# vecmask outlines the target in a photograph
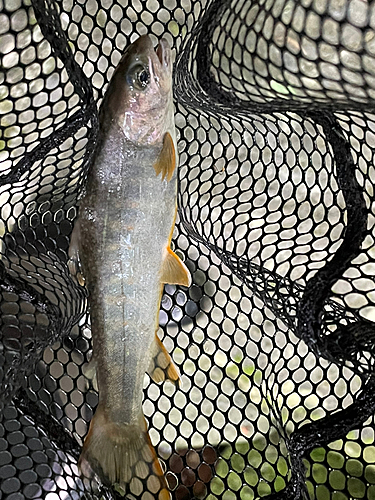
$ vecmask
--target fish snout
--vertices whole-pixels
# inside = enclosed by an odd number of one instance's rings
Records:
[[[171,48],[167,40],[163,38],[162,38],[159,43],[156,49],[156,55],[157,55],[161,65],[163,68],[168,69],[171,64]]]
[[[149,35],[142,35],[131,46],[134,52],[140,54],[147,54],[152,55],[156,53],[159,62],[162,68],[166,69],[170,67],[171,63],[171,48],[167,40],[163,37],[159,42],[155,50],[152,41]],[[155,59],[155,57],[152,58]]]
[[[134,42],[133,42],[132,46],[134,50],[140,53],[152,51],[154,50],[152,41],[149,35],[142,35]]]

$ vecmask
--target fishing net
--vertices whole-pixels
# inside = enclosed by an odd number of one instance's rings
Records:
[[[80,477],[76,461],[99,397],[83,373],[92,352],[86,289],[69,273],[67,251],[77,208],[98,135],[97,109],[124,48],[141,34],[150,33],[155,43],[163,34],[172,45],[175,59],[174,89],[180,154],[178,218],[172,244],[192,272],[192,287],[166,286],[162,300],[159,335],[182,373],[182,387],[155,384],[145,377],[144,410],[152,439],[165,471],[174,499],[247,500],[262,497],[277,499],[375,499],[374,369],[375,269],[373,200],[375,176],[373,161],[375,141],[375,6],[362,0],[216,0],[101,0],[0,0],[0,286],[1,332],[0,355],[0,498],[9,500],[32,499],[63,500],[116,498],[117,492]],[[128,490],[128,498],[153,499],[146,484]]]

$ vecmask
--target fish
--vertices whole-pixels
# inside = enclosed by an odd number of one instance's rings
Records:
[[[179,384],[179,372],[157,335],[160,305],[164,284],[190,286],[191,278],[188,268],[170,247],[177,213],[177,170],[178,158],[174,117],[171,47],[163,37],[155,50],[149,36],[144,35],[127,47],[114,73],[102,102],[99,113],[100,132],[99,145],[93,163],[88,172],[85,190],[79,204],[79,214],[72,233],[69,254],[75,269],[79,269],[87,285],[93,343],[93,353],[86,374],[97,380],[99,401],[80,455],[79,466],[84,475],[97,476],[104,485],[115,486],[122,492],[130,491],[141,496],[142,489],[138,480],[147,481],[147,488],[160,500],[171,498],[162,469],[150,439],[142,409],[143,387],[146,372],[157,382],[168,380]]]

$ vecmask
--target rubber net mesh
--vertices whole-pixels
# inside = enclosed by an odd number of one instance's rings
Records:
[[[99,397],[82,374],[92,352],[86,291],[68,271],[67,251],[81,193],[98,134],[97,108],[124,48],[141,34],[150,33],[155,43],[163,34],[172,44],[175,57],[175,98],[180,157],[179,178],[179,215],[172,243],[189,268],[194,282],[190,289],[166,285],[160,315],[160,336],[182,373],[182,388],[145,381],[144,410],[153,443],[164,466],[173,498],[251,499],[262,497],[277,499],[375,499],[374,373],[375,267],[373,206],[375,174],[373,163],[375,140],[375,4],[362,0],[216,0],[131,0],[58,0],[0,0],[0,168],[1,300],[0,388],[1,400],[0,441],[0,498],[9,500],[30,499],[114,499],[116,492],[80,478],[76,461]],[[128,498],[153,499],[145,484],[131,486]]]

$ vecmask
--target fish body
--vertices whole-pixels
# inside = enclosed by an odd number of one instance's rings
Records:
[[[100,146],[94,163],[89,173],[85,194],[80,203],[79,216],[73,232],[70,251],[70,257],[80,259],[89,292],[90,313],[93,342],[93,355],[90,369],[96,373],[99,392],[99,403],[84,444],[80,460],[81,469],[96,473],[105,484],[117,484],[125,490],[134,477],[152,477],[156,498],[169,498],[161,469],[149,439],[142,409],[143,384],[146,371],[157,381],[169,378],[176,382],[179,374],[157,336],[160,302],[164,283],[190,284],[190,276],[186,267],[169,248],[176,215],[176,198],[177,186],[175,165],[177,161],[172,92],[172,73],[170,47],[163,39],[155,52],[149,37],[144,35],[127,49],[115,72],[101,107],[100,116],[101,130]]]

